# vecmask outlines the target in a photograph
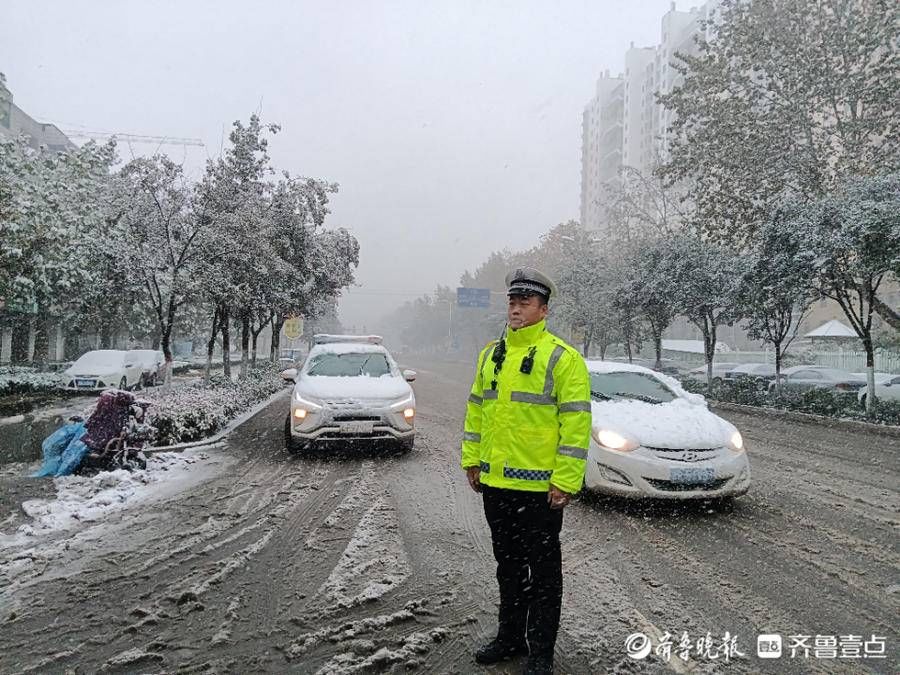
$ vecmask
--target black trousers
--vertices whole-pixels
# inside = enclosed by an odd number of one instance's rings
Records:
[[[493,488],[482,484],[483,499],[486,518],[491,530],[493,550],[497,564],[497,578],[500,594],[497,640],[506,644],[517,645],[526,640],[531,654],[552,654],[559,627],[562,593],[562,568],[559,536],[563,518],[563,509],[551,509],[547,499],[547,493]]]

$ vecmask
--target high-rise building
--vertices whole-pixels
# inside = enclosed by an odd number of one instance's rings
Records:
[[[16,105],[12,94],[6,85],[5,78],[0,72],[0,136],[17,137],[23,133],[28,139],[28,144],[36,150],[43,146],[51,152],[65,151],[76,147],[72,141],[53,124],[38,122]]]
[[[581,222],[588,229],[599,230],[605,225],[605,216],[602,197],[604,186],[617,176],[622,163],[622,137],[624,84],[622,76],[612,77],[607,70],[597,81],[596,93],[584,110],[582,124],[582,165]]]
[[[625,54],[625,70],[623,75],[611,78],[607,70],[598,81],[596,92],[584,110],[582,130],[582,166],[581,217],[584,227],[603,232],[609,227],[604,199],[610,183],[619,178],[622,167],[629,167],[648,177],[667,152],[672,113],[659,104],[656,94],[669,92],[680,83],[681,77],[671,65],[678,53],[697,54],[696,38],[704,33],[704,22],[718,5],[720,0],[711,0],[703,5],[686,11],[677,11],[674,1],[662,19],[659,45],[649,47],[635,47],[633,43]]]

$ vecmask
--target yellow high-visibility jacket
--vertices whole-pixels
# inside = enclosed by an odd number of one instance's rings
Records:
[[[550,484],[568,493],[576,493],[582,488],[591,429],[590,382],[586,364],[577,350],[546,330],[545,321],[514,331],[509,329],[506,336],[506,356],[499,373],[495,375],[492,355],[498,343],[492,342],[480,352],[474,382],[468,399],[462,447],[462,468],[481,467],[480,482],[493,487],[530,491],[548,491]],[[522,360],[535,347],[533,366],[530,375],[520,372]]]

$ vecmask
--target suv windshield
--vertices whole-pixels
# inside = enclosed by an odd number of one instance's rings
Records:
[[[385,354],[374,352],[367,353],[323,353],[312,357],[310,365],[306,373],[311,376],[330,376],[347,377],[364,376],[378,377],[391,374],[390,368]]]
[[[591,395],[596,399],[602,400],[621,399],[633,399],[655,404],[673,401],[678,396],[656,378],[651,375],[638,372],[613,372],[611,373],[591,373]]]

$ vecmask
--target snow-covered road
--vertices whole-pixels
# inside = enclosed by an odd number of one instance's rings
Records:
[[[412,365],[417,371],[417,449],[406,457],[364,456],[342,459],[288,457],[282,449],[283,404],[278,403],[237,430],[224,445],[166,464],[173,480],[161,481],[151,465],[146,482],[123,479],[102,489],[77,483],[58,489],[76,506],[68,511],[39,500],[29,505],[31,532],[10,520],[0,537],[0,672],[373,672],[417,668],[424,672],[477,672],[469,653],[492,633],[497,595],[490,541],[477,496],[468,489],[456,461],[469,373],[457,365]],[[577,502],[567,508],[563,533],[566,586],[557,662],[559,673],[648,672],[896,672],[900,595],[898,529],[900,440],[728,413],[747,441],[754,474],[753,489],[732,508],[641,506],[613,501]],[[788,658],[762,662],[756,655],[758,633],[789,635],[887,637],[887,659]],[[655,644],[669,631],[676,647],[684,632],[694,641],[710,634],[715,649],[727,630],[745,656],[711,659],[695,652],[686,660],[651,655],[639,661],[626,656],[626,637],[644,632]],[[105,518],[64,520],[66,512],[94,515],[101,507]],[[489,672],[519,672],[515,662]]]

